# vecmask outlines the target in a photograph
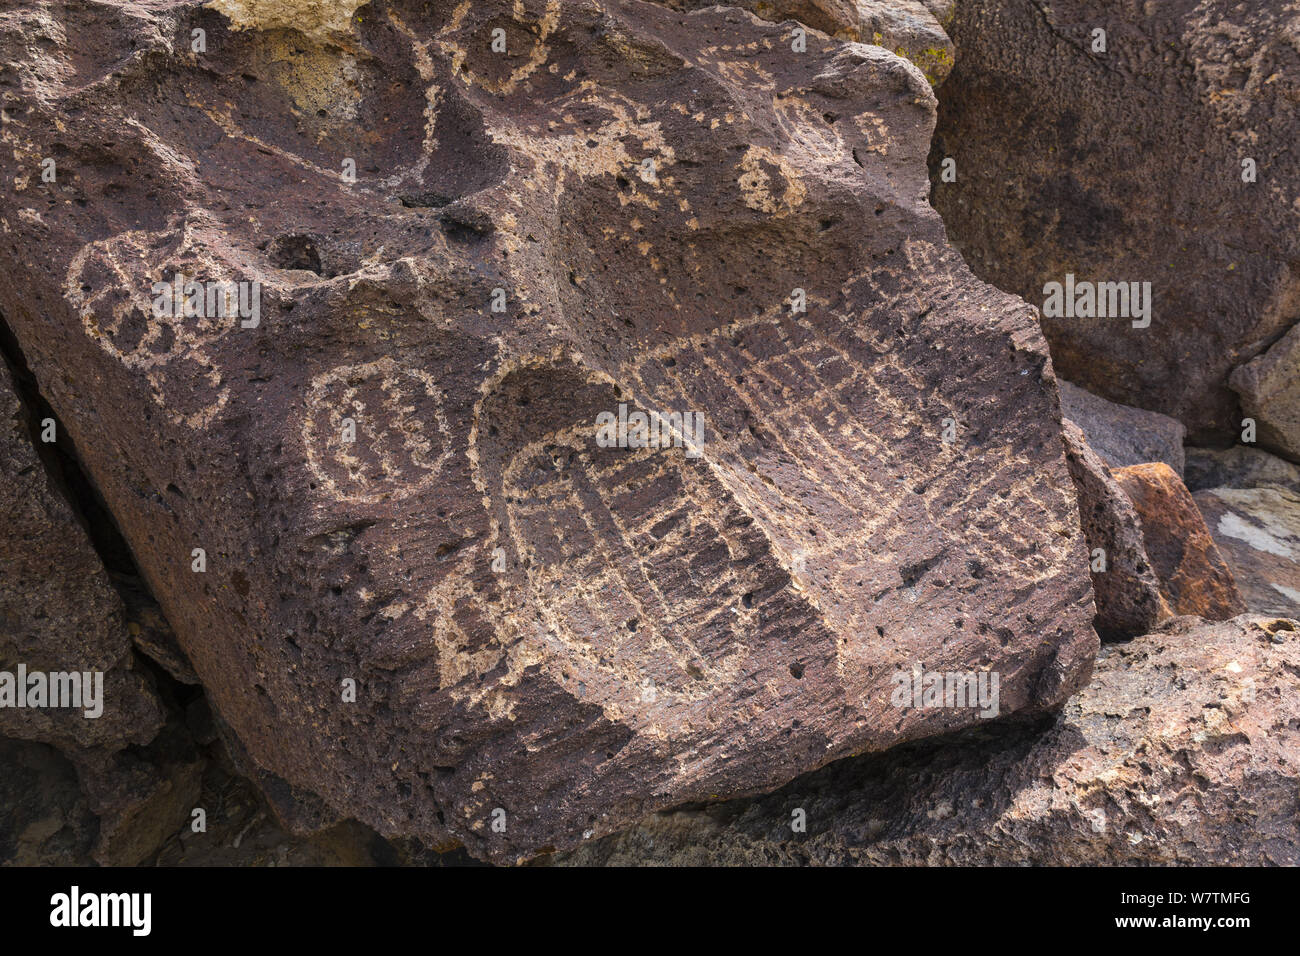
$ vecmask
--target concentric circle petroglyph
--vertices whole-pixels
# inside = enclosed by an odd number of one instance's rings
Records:
[[[400,365],[389,356],[370,363],[339,366],[313,379],[301,432],[308,462],[325,496],[341,501],[368,502],[405,499],[421,491],[436,479],[451,454],[450,430],[442,408],[442,395],[431,374]]]
[[[186,316],[173,311],[161,313],[154,309],[154,282],[172,282],[177,274],[208,283],[233,283],[261,278],[252,262],[236,262],[216,256],[212,250],[229,247],[220,240],[220,225],[201,215],[190,216],[158,231],[131,230],[85,245],[72,260],[65,278],[64,297],[79,314],[84,330],[104,352],[128,368],[145,374],[154,400],[174,422],[198,428],[207,426],[228,401],[229,393],[211,346],[240,326],[237,314]],[[169,366],[191,366],[185,387],[171,387]],[[195,369],[210,389],[196,392],[192,376]]]

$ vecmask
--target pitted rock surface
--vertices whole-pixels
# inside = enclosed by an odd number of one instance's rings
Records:
[[[842,756],[959,728],[979,718],[964,711],[898,712],[888,701],[898,669],[997,670],[1004,714],[1055,709],[1086,680],[1097,643],[1084,543],[1061,443],[1055,379],[1031,307],[974,279],[949,246],[928,196],[925,160],[937,102],[920,70],[887,50],[810,33],[806,53],[792,52],[787,29],[732,8],[685,13],[641,2],[368,3],[345,23],[310,19],[311,4],[97,2],[58,7],[23,1],[2,12],[0,262],[25,281],[0,288],[0,308],[113,513],[195,674],[280,810],[303,829],[351,816],[380,832],[508,862],[584,841],[681,802],[761,792]],[[645,413],[703,415],[705,449],[600,447],[594,422],[623,404]],[[153,286],[178,276],[197,282],[261,283],[258,315],[166,316]],[[57,182],[41,180],[42,159],[56,160]],[[280,8],[304,11],[288,31]]]

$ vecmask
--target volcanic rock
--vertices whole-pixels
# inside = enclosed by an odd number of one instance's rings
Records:
[[[96,2],[56,6],[21,1],[0,12],[2,177],[0,263],[24,281],[0,289],[0,308],[222,721],[309,827],[352,817],[386,836],[462,842],[474,856],[510,861],[613,831],[660,807],[767,790],[832,760],[983,721],[972,709],[893,708],[891,677],[912,667],[999,674],[1002,714],[1058,708],[1087,678],[1097,643],[1083,538],[1062,451],[1054,376],[1031,307],[974,279],[951,249],[927,197],[925,158],[937,103],[919,69],[889,51],[809,33],[807,52],[793,52],[788,29],[730,8],[684,13],[641,2],[371,2],[345,23],[310,3]],[[598,416],[659,415],[664,447],[606,447]]]
[[[1102,637],[1129,637],[1145,633],[1169,613],[1161,596],[1160,585],[1146,552],[1141,523],[1133,504],[1105,464],[1090,446],[1079,426],[1067,420],[1063,429],[1067,463],[1078,494],[1080,517],[1088,549],[1097,615],[1095,625]]]
[[[1300,318],[1300,151],[1300,5],[1294,0],[1264,3],[1211,0],[1162,4],[1098,0],[964,0],[948,26],[960,59],[944,85],[939,127],[931,155],[936,204],[954,242],[979,276],[1040,306],[1050,282],[1150,282],[1153,300],[1149,327],[1136,328],[1127,317],[1042,319],[1058,374],[1106,399],[1162,412],[1184,422],[1195,445],[1239,441],[1242,415],[1228,381],[1230,372],[1262,352]],[[956,160],[956,181],[946,183],[940,175],[944,159]],[[1261,420],[1285,411],[1277,404]]]
[[[1245,611],[1230,570],[1219,552],[1191,495],[1173,470],[1162,462],[1117,469],[1112,475],[1134,505],[1142,527],[1144,547],[1159,580],[1163,599],[1173,615],[1195,615],[1211,620],[1224,620]]]
[[[847,865],[1298,865],[1300,853],[1300,623],[1245,615],[1222,624],[1177,617],[1152,634],[1101,649],[1092,682],[1048,726],[988,728],[831,765],[768,796],[651,816],[633,829],[547,861],[567,865]],[[795,810],[803,810],[807,832],[794,833],[791,825]]]
[[[1187,448],[1185,484],[1193,492],[1224,487],[1238,489],[1272,486],[1300,493],[1300,467],[1254,447],[1238,445],[1225,449]]]
[[[1105,464],[1113,468],[1156,462],[1166,462],[1181,478],[1184,471],[1184,441],[1186,430],[1180,422],[1161,414],[1110,402],[1060,379],[1062,416],[1081,428],[1090,447]]]
[[[1196,493],[1194,497],[1218,549],[1231,569],[1237,587],[1248,609],[1254,613],[1283,615],[1300,618],[1300,493],[1273,487],[1247,489],[1221,488]]]
[[[101,747],[110,752],[151,741],[162,725],[162,710],[150,683],[134,665],[131,640],[125,625],[123,606],[60,480],[53,441],[44,462],[37,452],[42,432],[58,438],[58,426],[51,418],[35,421],[16,393],[14,379],[5,363],[0,360],[0,497],[5,503],[5,520],[0,528],[0,670],[15,681],[20,665],[26,674],[76,673],[89,676],[88,692],[97,673],[102,675],[102,714],[88,719],[85,707],[38,707],[0,706],[0,736],[42,742],[68,752]]]
[[[1300,325],[1296,325],[1267,351],[1233,372],[1229,384],[1240,395],[1244,415],[1257,419],[1257,439],[1260,444],[1294,461],[1300,462]]]
[[[952,69],[955,50],[942,25],[952,17],[954,0],[804,0],[738,0],[726,5],[740,7],[771,21],[795,20],[835,37],[883,46],[917,65],[932,85],[938,86]],[[712,0],[657,0],[678,10],[700,9],[716,5]]]

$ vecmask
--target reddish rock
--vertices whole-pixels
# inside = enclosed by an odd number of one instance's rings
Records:
[[[1244,612],[1245,607],[1237,591],[1232,573],[1219,552],[1189,491],[1170,467],[1162,462],[1116,469],[1111,473],[1134,505],[1141,524],[1145,549],[1160,582],[1162,597],[1173,615],[1196,615],[1209,620],[1223,620]]]

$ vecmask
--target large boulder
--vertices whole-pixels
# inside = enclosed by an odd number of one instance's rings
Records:
[[[837,763],[764,798],[658,814],[627,831],[547,862],[586,865],[817,865],[1300,865],[1300,622],[1247,616],[1219,624],[1177,617],[1150,635],[1102,649],[1091,684],[1048,725],[970,731],[947,740]],[[795,832],[796,811],[802,811],[803,832]]]
[[[72,753],[96,748],[113,751],[150,742],[162,725],[163,713],[150,681],[136,665],[122,603],[74,505],[68,485],[62,478],[56,441],[42,442],[41,436],[58,439],[58,423],[21,402],[9,367],[0,359],[0,500],[5,501],[5,520],[0,529],[0,674],[0,736],[44,743]],[[20,666],[31,683],[35,675],[76,674],[82,700],[88,706],[26,706],[26,692],[20,707],[17,683]],[[44,444],[44,458],[36,451]]]
[[[1231,0],[1052,0],[962,0],[948,29],[960,56],[943,88],[940,122],[932,153],[936,203],[958,247],[980,277],[1043,306],[1048,283],[1150,282],[1153,303],[1147,328],[1125,318],[1043,317],[1058,373],[1102,397],[1178,417],[1194,443],[1221,444],[1240,438],[1242,414],[1228,378],[1234,369],[1261,354],[1300,318],[1300,151],[1300,5],[1294,0],[1246,4]],[[942,179],[943,160],[956,160],[956,181]],[[1276,403],[1262,418],[1284,412]]]
[[[372,2],[350,19],[308,3],[197,4],[100,1],[56,7],[25,1],[0,12],[0,136],[10,170],[0,197],[0,263],[25,281],[0,287],[0,308],[104,497],[222,723],[238,739],[288,825],[302,830],[354,817],[385,836],[463,842],[473,855],[507,861],[609,832],[653,810],[703,798],[761,792],[838,758],[985,721],[973,708],[900,710],[889,702],[895,675],[912,667],[1000,675],[1000,713],[1050,711],[1086,681],[1097,642],[1084,545],[1061,444],[1055,380],[1031,307],[972,278],[928,205],[925,160],[937,102],[918,68],[884,49],[809,33],[807,52],[793,52],[788,29],[731,8],[684,13],[641,2]],[[667,447],[609,447],[598,415],[659,414]]]
[[[1240,396],[1244,414],[1257,420],[1257,439],[1260,444],[1293,461],[1300,462],[1300,325],[1296,325],[1267,351],[1234,371],[1229,381],[1231,386]]]
[[[1184,443],[1186,429],[1180,422],[1161,414],[1107,401],[1062,379],[1059,384],[1063,417],[1077,425],[1083,432],[1090,447],[1106,465],[1113,468],[1158,462],[1166,463],[1181,477],[1184,471],[1185,459]]]

